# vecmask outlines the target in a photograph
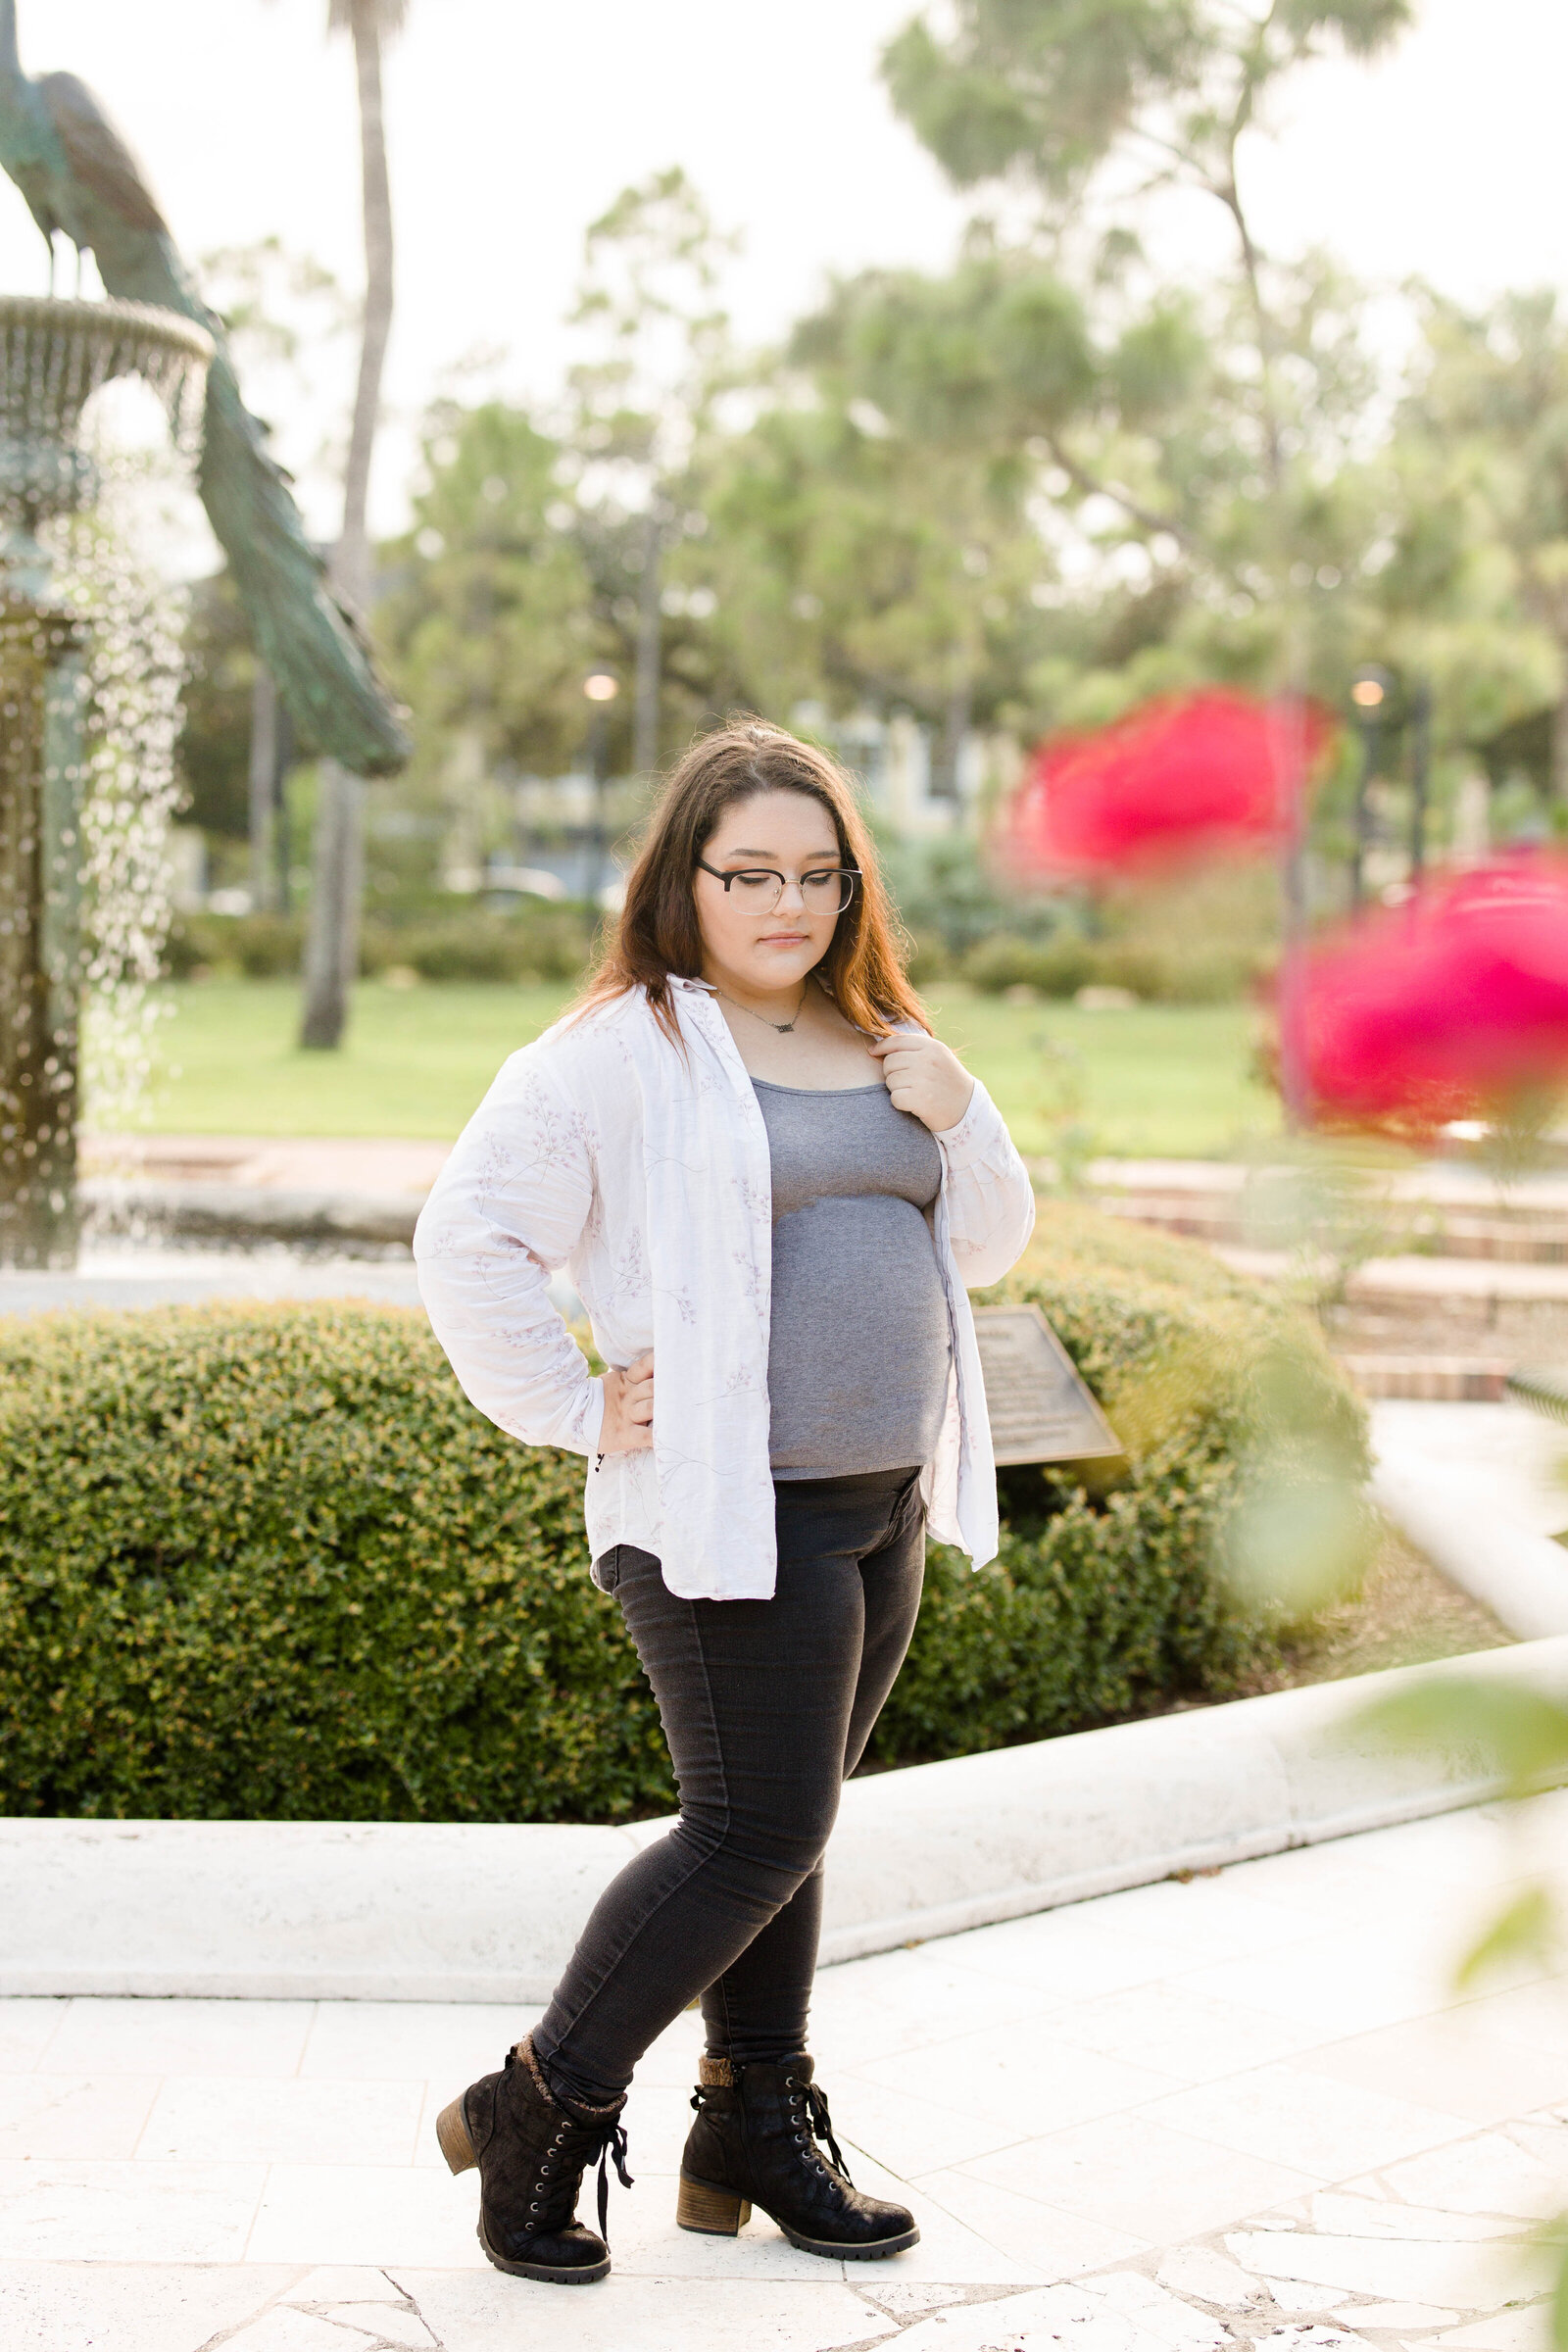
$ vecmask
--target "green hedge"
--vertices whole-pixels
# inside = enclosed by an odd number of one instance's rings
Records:
[[[401,926],[367,924],[362,936],[361,970],[369,977],[393,967],[415,971],[423,981],[511,983],[533,980],[572,979],[582,970],[587,953],[588,919],[581,909],[531,905],[526,912],[509,916],[476,909],[462,916]]]
[[[961,975],[985,993],[998,993],[1022,985],[1047,998],[1067,999],[1088,985],[1119,987],[1151,1003],[1201,1004],[1235,1001],[1245,996],[1260,977],[1256,955],[1246,946],[1214,941],[1201,945],[1131,938],[1093,939],[1063,930],[1042,941],[999,933],[971,949],[960,964]]]
[[[624,1821],[668,1807],[672,1786],[657,1714],[614,1606],[588,1582],[577,1458],[517,1447],[467,1406],[419,1316],[336,1304],[43,1317],[0,1324],[0,1811],[96,1816]],[[1098,1494],[1030,1472],[1005,1472],[1004,1556],[982,1576],[933,1545],[929,1592],[911,1655],[876,1738],[882,1763],[990,1747],[1230,1689],[1270,1653],[1267,1622],[1214,1571],[1215,1552],[1259,1450],[1310,1486],[1326,1460],[1360,1469],[1360,1413],[1308,1328],[1183,1245],[1149,1241],[1080,1210],[1047,1208],[1044,1234],[1005,1293],[1040,1298],[1127,1436],[1134,1459]]]
[[[491,911],[475,901],[459,911],[401,924],[371,919],[362,927],[359,963],[361,977],[374,977],[388,970],[412,971],[422,980],[500,983],[575,978],[587,955],[587,916],[584,909],[533,902],[513,915]],[[256,979],[297,976],[302,966],[305,925],[302,917],[264,913],[238,917],[190,912],[177,918],[167,942],[164,964],[170,976],[180,980],[196,973],[237,974]]]
[[[1338,1596],[1356,1582],[1371,1553],[1374,1526],[1360,1493],[1369,1470],[1364,1411],[1309,1321],[1196,1248],[1065,1203],[1041,1203],[1041,1228],[1023,1263],[980,1303],[1032,1300],[1041,1306],[1130,1449],[1130,1462],[1078,1471],[1002,1470],[1003,1538],[998,1560],[977,1576],[962,1554],[932,1544],[918,1635],[872,1741],[872,1759],[889,1764],[984,1749],[1234,1693],[1277,1661],[1279,1636],[1301,1626],[1318,1600]]]

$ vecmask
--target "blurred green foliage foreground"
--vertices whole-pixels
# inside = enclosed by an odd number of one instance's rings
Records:
[[[0,1756],[0,1810],[102,1817],[620,1821],[668,1809],[674,1792],[657,1713],[615,1608],[589,1582],[577,1458],[515,1446],[466,1405],[422,1317],[340,1302],[325,1306],[230,1307],[10,1321],[0,1331],[0,1701],[10,1732]],[[1004,1472],[1003,1556],[983,1573],[937,1546],[911,1656],[877,1732],[872,1760],[885,1765],[991,1748],[1229,1692],[1271,1661],[1277,1634],[1306,1589],[1285,1562],[1286,1604],[1226,1575],[1230,1533],[1286,1497],[1293,1526],[1335,1526],[1340,1565],[1354,1565],[1367,1534],[1355,1496],[1365,1466],[1362,1413],[1306,1319],[1232,1278],[1192,1246],[1135,1235],[1085,1210],[1054,1208],[1004,1295],[1040,1300],[1105,1404],[1131,1457],[1091,1487],[1029,1469]]]

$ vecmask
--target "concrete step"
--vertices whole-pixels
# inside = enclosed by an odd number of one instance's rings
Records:
[[[1367,1168],[1368,1179],[1376,1179],[1392,1201],[1410,1206],[1510,1218],[1549,1215],[1568,1225],[1568,1178],[1560,1172],[1538,1171],[1520,1177],[1503,1192],[1484,1168],[1444,1159],[1401,1160],[1381,1169]],[[1198,1197],[1236,1201],[1250,1186],[1301,1172],[1287,1161],[1099,1158],[1089,1163],[1085,1180],[1094,1193],[1106,1195]],[[1055,1181],[1053,1164],[1043,1160],[1031,1163],[1043,1184]]]
[[[1371,1259],[1360,1266],[1346,1280],[1346,1298],[1361,1305],[1403,1305],[1413,1300],[1534,1301],[1558,1305],[1568,1303],[1568,1264],[1497,1260],[1480,1261],[1448,1256],[1410,1253]],[[1299,1280],[1303,1265],[1294,1252],[1216,1242],[1213,1253],[1235,1270],[1265,1281]],[[1326,1256],[1314,1271],[1324,1280],[1334,1271]]]
[[[1518,1214],[1470,1214],[1445,1207],[1397,1203],[1391,1214],[1390,1242],[1414,1241],[1423,1252],[1445,1257],[1526,1264],[1568,1264],[1568,1219],[1554,1210],[1524,1211]],[[1114,1192],[1098,1195],[1094,1204],[1104,1212],[1156,1229],[1209,1242],[1243,1246],[1264,1240],[1263,1221],[1249,1218],[1238,1194]]]
[[[1568,1366],[1517,1366],[1508,1377],[1505,1393],[1549,1419],[1560,1422],[1568,1421]]]
[[[279,2000],[537,2003],[549,1997],[590,1904],[624,1866],[668,1832],[667,1820],[624,1825],[11,1818],[0,1821],[0,1870],[10,1895],[0,1995]],[[1463,1684],[1474,1656],[1220,1703],[853,1780],[846,1786],[827,1871],[822,1961],[829,1966],[1261,1856],[1482,1803],[1505,1792],[1496,1767],[1465,1734],[1414,1746],[1362,1727],[1364,1712],[1380,1698]],[[1488,1602],[1506,1625],[1515,1561],[1530,1618],[1568,1620],[1568,1557],[1528,1534],[1491,1561]],[[1525,1697],[1568,1698],[1568,1634],[1483,1652],[1487,1675]],[[518,2328],[488,2343],[673,2343],[685,2337],[576,2336]]]
[[[1373,1399],[1406,1399],[1438,1402],[1503,1403],[1510,1392],[1510,1365],[1496,1358],[1430,1355],[1347,1353],[1339,1359],[1364,1396]]]

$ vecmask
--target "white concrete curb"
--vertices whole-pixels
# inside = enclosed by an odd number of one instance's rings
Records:
[[[593,1899],[631,1854],[665,1831],[662,1821],[624,1829],[561,1826],[108,1822],[13,1819],[0,1823],[0,1993],[536,2002],[547,1997]],[[837,1962],[1195,1870],[1458,1808],[1496,1793],[1482,1756],[1459,1745],[1442,1755],[1396,1752],[1352,1728],[1372,1698],[1405,1684],[1478,1672],[1568,1699],[1568,1637],[1468,1658],[1281,1693],[858,1780],[848,1787],[830,1858],[823,1959]]]
[[[1529,1643],[1568,1635],[1568,1549],[1510,1515],[1499,1502],[1495,1476],[1438,1461],[1411,1448],[1382,1443],[1370,1487],[1371,1497],[1407,1539],[1451,1582],[1489,1608],[1508,1631]]]

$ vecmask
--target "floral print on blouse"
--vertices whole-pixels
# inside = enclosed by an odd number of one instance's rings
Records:
[[[684,1054],[662,1031],[641,990],[554,1027],[507,1061],[451,1154],[419,1217],[414,1244],[422,1300],[467,1397],[501,1429],[526,1445],[562,1446],[590,1456],[584,1511],[593,1557],[623,1542],[658,1556],[668,1589],[689,1598],[771,1597],[776,1572],[767,1386],[771,1264],[770,1165],[765,1126],[748,1073],[707,983],[672,980]],[[945,1169],[933,1228],[955,1345],[945,1424],[923,1483],[932,1536],[964,1548],[978,1567],[997,1553],[998,1509],[985,1396],[967,1292],[999,1281],[1019,1257],[1034,1227],[1034,1191],[1000,1113],[978,1081],[962,1121],[936,1137]],[[564,1266],[587,1308],[600,1355],[621,1367],[652,1347],[657,1364],[652,1450],[598,1456],[604,1395],[547,1293],[551,1275]]]

